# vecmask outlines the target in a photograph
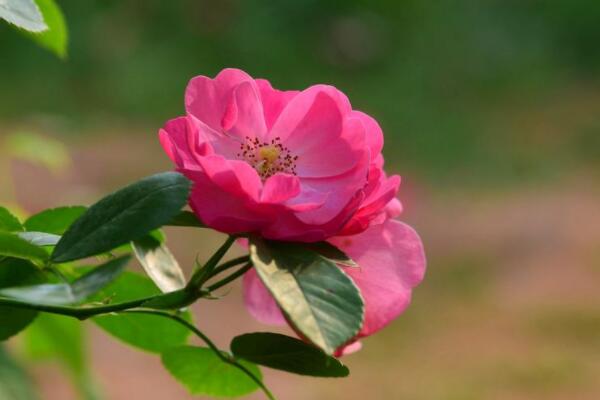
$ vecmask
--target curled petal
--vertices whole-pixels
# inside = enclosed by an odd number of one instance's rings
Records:
[[[268,81],[264,79],[257,79],[256,83],[259,89],[264,111],[265,122],[268,130],[270,130],[287,104],[300,92],[298,91],[282,91],[274,89]]]
[[[190,81],[186,89],[185,100],[186,112],[202,121],[211,128],[218,132],[223,129],[222,122],[227,108],[230,103],[233,89],[237,86],[244,82],[253,82],[253,79],[243,71],[236,69],[223,69],[214,79],[204,76],[197,76]]]
[[[360,268],[348,268],[344,271],[351,277],[359,288],[365,302],[365,320],[358,337],[368,336],[383,328],[404,311],[410,302],[412,289],[422,281],[424,275],[426,262],[422,243],[416,232],[406,224],[395,220],[389,220],[383,224],[374,226],[362,233],[354,236],[333,238],[329,241],[345,252],[357,262]]]

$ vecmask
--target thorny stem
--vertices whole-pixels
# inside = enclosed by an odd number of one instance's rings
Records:
[[[211,276],[215,276],[229,269],[241,264],[246,263],[249,261],[249,256],[247,255],[235,258],[229,261],[223,263],[215,268],[212,273]]]
[[[6,298],[0,298],[0,305],[24,309],[28,309],[55,314],[68,316],[83,320],[97,315],[121,311],[141,306],[142,304],[161,296],[154,296],[126,302],[92,307],[74,307],[53,305],[33,304]]]
[[[178,315],[169,312],[149,309],[135,309],[133,310],[126,310],[122,313],[131,313],[157,315],[176,321],[187,328],[199,337],[222,361],[236,367],[252,379],[263,391],[270,400],[275,400],[274,396],[264,384],[261,379],[257,377],[249,370],[232,356],[221,351],[204,333],[194,326],[194,325]]]
[[[166,295],[161,294],[121,303],[109,304],[98,306],[77,307],[45,304],[33,304],[14,299],[0,297],[0,306],[8,306],[23,309],[27,309],[73,317],[80,320],[84,320],[94,316],[109,313],[122,311],[142,306],[146,303]],[[239,277],[251,267],[247,265],[223,279],[215,283],[208,288],[209,291],[218,289]],[[247,261],[247,255],[224,263],[214,269],[213,276],[228,269]],[[189,298],[186,298],[186,303],[190,304],[199,298],[206,296],[207,290],[192,293]]]
[[[246,273],[246,272],[253,266],[249,263],[244,266],[221,280],[211,285],[207,288],[209,292],[211,292],[233,281]]]
[[[234,235],[230,235],[225,242],[210,258],[207,262],[202,268],[198,268],[194,273],[187,286],[190,288],[200,289],[203,284],[211,277],[213,272],[217,265],[235,241],[237,239]]]

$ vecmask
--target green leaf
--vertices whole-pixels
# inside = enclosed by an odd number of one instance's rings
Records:
[[[4,138],[3,150],[12,156],[46,168],[57,174],[63,172],[69,165],[71,160],[67,149],[63,143],[52,138],[28,132],[19,132],[8,135]]]
[[[40,399],[34,391],[34,383],[19,364],[15,362],[6,351],[4,347],[0,345],[0,399],[9,400],[35,400]]]
[[[172,226],[185,227],[195,227],[206,228],[206,225],[199,220],[194,213],[186,210],[184,210],[172,218],[170,222],[166,225]]]
[[[309,340],[328,354],[333,354],[337,348],[355,336],[361,327],[364,315],[364,305],[359,291],[351,279],[333,262],[323,257],[318,253],[308,249],[301,244],[267,241],[257,237],[252,237],[250,243],[250,256],[259,276],[293,325]]]
[[[33,0],[0,0],[0,18],[4,19],[20,28],[24,29],[31,32],[40,32],[48,29],[47,25],[45,24],[41,13],[37,6]]]
[[[157,297],[145,302],[142,306],[148,308],[159,309],[166,309],[170,310],[185,307],[191,304],[197,300],[196,292],[190,292],[189,288],[184,288],[179,290],[167,293]]]
[[[45,210],[28,218],[23,225],[27,231],[37,231],[60,235],[64,234],[69,227],[88,209],[83,206],[71,206],[69,207],[63,207]]]
[[[17,236],[36,246],[53,246],[57,244],[61,236],[43,232],[18,232]]]
[[[59,284],[46,284],[27,286],[11,287],[0,289],[0,296],[11,298],[28,304],[45,305],[64,305],[78,303],[97,293],[116,278],[122,271],[129,260],[129,256],[124,256],[107,262],[91,270],[70,284],[63,283]]]
[[[81,394],[81,399],[99,399],[91,378],[86,353],[86,336],[81,322],[73,318],[45,313],[41,313],[38,317],[25,331],[22,336],[25,354],[28,358],[34,360],[57,360],[70,376],[74,384]]]
[[[338,248],[331,244],[327,242],[321,241],[323,242],[310,243],[306,243],[305,246],[309,249],[314,251],[318,253],[325,258],[329,260],[334,262],[339,265],[351,267],[356,267],[358,266],[354,260],[353,260],[346,254]]]
[[[26,355],[33,360],[58,359],[71,370],[78,371],[85,368],[84,343],[83,333],[81,321],[69,317],[44,313],[41,313],[39,317],[26,330],[23,335],[23,339],[25,346]]]
[[[5,256],[30,260],[33,261],[43,263],[48,260],[48,253],[42,248],[30,243],[14,234],[4,232],[0,232],[0,256]]]
[[[115,315],[104,315],[93,318],[94,322],[107,332],[126,343],[149,352],[161,353],[169,348],[185,344],[190,333],[188,329],[176,322],[157,315],[133,314],[122,313]],[[141,275],[127,271],[94,298],[98,301],[105,302],[109,299],[113,303],[124,302],[160,294],[160,291],[151,280]],[[192,316],[187,312],[182,315],[189,320]]]
[[[65,19],[61,10],[54,0],[36,0],[38,6],[49,29],[41,33],[34,33],[30,34],[33,40],[37,42],[41,46],[49,50],[62,59],[66,58],[68,41],[68,33]]]
[[[75,303],[75,299],[68,284],[41,284],[39,285],[17,287],[12,287],[0,289],[0,297],[9,298],[24,303],[36,305],[63,305]]]
[[[71,285],[73,295],[76,301],[82,301],[97,293],[117,278],[123,271],[130,259],[130,256],[123,256],[109,261],[93,269],[89,272],[74,281]]]
[[[21,231],[23,230],[23,228],[17,217],[16,217],[7,209],[3,207],[0,207],[0,231],[10,232]]]
[[[186,287],[186,280],[182,270],[177,261],[167,247],[159,241],[149,235],[145,237],[132,242],[134,253],[147,274],[160,289],[166,293],[175,291]]]
[[[139,239],[151,231],[169,222],[180,210],[186,203],[191,183],[182,174],[169,172],[151,176],[126,187],[106,197],[88,209],[65,233],[55,248],[51,258],[55,262],[65,262],[83,258],[105,252],[133,240]]]
[[[45,278],[38,268],[26,260],[8,258],[0,261],[0,288],[10,287],[20,285],[30,285],[43,282]],[[10,337],[19,332],[32,322],[37,315],[37,311],[20,309],[6,306],[0,306],[0,340],[5,340]]]
[[[239,369],[223,361],[210,349],[201,347],[182,346],[167,350],[162,355],[162,363],[168,371],[194,395],[203,395],[223,397],[235,397],[248,394],[258,389],[258,385]],[[241,360],[242,365],[249,369],[255,376],[262,377],[260,371],[256,365]]]
[[[235,337],[231,344],[231,351],[235,356],[260,365],[297,374],[322,377],[345,377],[349,375],[349,369],[338,360],[324,353],[320,350],[298,339],[275,333],[260,332],[247,334]]]

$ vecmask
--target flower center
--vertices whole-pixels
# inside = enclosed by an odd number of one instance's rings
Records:
[[[244,143],[240,144],[240,151],[237,156],[250,164],[254,168],[255,168],[262,179],[266,179],[278,172],[281,172],[296,175],[296,161],[299,156],[293,156],[288,148],[281,143],[281,139],[277,137],[269,142],[262,142],[256,138],[251,138],[247,136]]]

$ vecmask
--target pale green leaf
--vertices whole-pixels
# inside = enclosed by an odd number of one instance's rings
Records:
[[[0,0],[0,17],[20,28],[32,32],[42,32],[48,28],[44,21],[41,13],[34,0]]]

